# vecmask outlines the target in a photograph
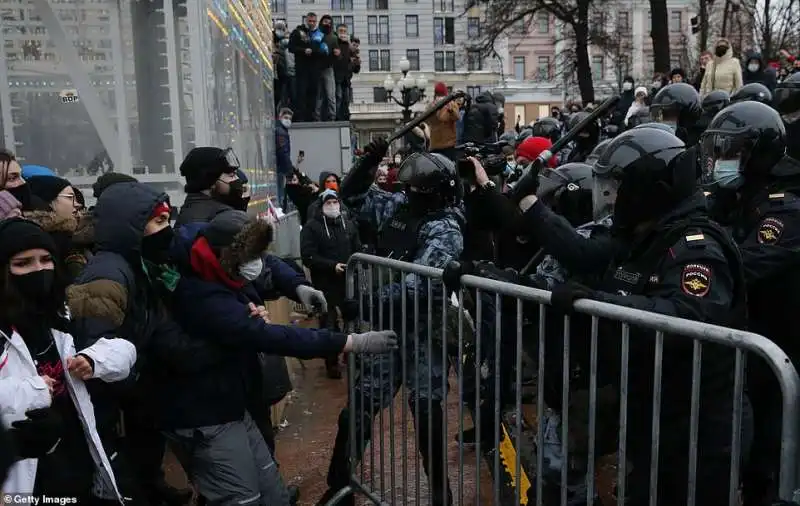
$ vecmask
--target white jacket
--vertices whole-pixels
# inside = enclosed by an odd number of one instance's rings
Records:
[[[51,406],[51,397],[47,385],[39,375],[28,348],[19,334],[14,332],[10,338],[0,330],[3,348],[0,358],[0,416],[5,426],[10,427],[12,422],[26,418],[26,411]],[[67,370],[66,358],[77,355],[72,335],[52,329],[53,338],[64,366],[66,386],[82,424],[89,448],[97,470],[95,478],[95,491],[111,488],[113,496],[123,504],[123,499],[117,487],[112,468],[97,431],[92,401],[83,381],[72,376]],[[93,345],[79,352],[94,360],[94,378],[107,382],[121,381],[127,377],[136,360],[136,351],[133,344],[123,339],[109,339],[101,338]],[[37,473],[38,459],[26,459],[15,462],[1,490],[22,494],[32,494]]]

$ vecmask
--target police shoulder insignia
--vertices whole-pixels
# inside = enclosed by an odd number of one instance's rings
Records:
[[[779,219],[772,217],[766,218],[760,223],[757,234],[757,239],[760,244],[773,245],[779,241],[782,235],[784,228],[784,223]]]
[[[686,294],[698,297],[703,297],[709,293],[712,275],[710,267],[700,264],[687,264],[684,268],[681,277],[681,288]]]

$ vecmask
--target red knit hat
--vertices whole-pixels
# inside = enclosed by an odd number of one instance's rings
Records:
[[[437,82],[434,87],[434,92],[435,96],[444,96],[448,95],[448,90],[446,84],[443,82]]]
[[[528,137],[516,148],[516,156],[524,158],[531,161],[535,160],[543,151],[548,150],[552,147],[552,143],[548,138],[542,137]],[[549,159],[548,165],[554,169],[557,165],[557,158],[554,156]]]

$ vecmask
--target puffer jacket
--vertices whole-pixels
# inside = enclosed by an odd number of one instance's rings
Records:
[[[743,84],[742,70],[739,59],[733,57],[732,48],[730,42],[726,39],[719,39],[718,43],[725,42],[728,46],[728,50],[724,56],[720,57],[715,56],[713,61],[708,65],[702,81],[700,94],[704,96],[712,91],[721,90],[731,94],[740,88]]]
[[[493,95],[487,90],[476,97],[470,107],[463,119],[463,127],[462,142],[485,143],[494,141],[499,117],[498,106]]]
[[[456,124],[459,119],[459,107],[456,101],[452,101],[426,120],[430,134],[430,143],[429,147],[430,151],[446,149],[455,147],[457,138],[456,131]]]

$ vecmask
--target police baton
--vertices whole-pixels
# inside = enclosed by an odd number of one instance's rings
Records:
[[[455,100],[466,97],[466,93],[462,91],[457,91],[445,97],[416,118],[413,119],[395,132],[387,139],[387,143],[391,144],[394,141],[403,137],[447,105]]]
[[[538,185],[538,179],[539,173],[553,155],[565,147],[568,143],[572,141],[591,124],[607,114],[611,108],[613,108],[621,98],[618,94],[607,99],[594,109],[586,118],[560,138],[551,148],[540,153],[538,157],[529,166],[527,173],[523,175],[513,188],[512,197],[515,203],[519,203],[523,198],[534,193]]]

